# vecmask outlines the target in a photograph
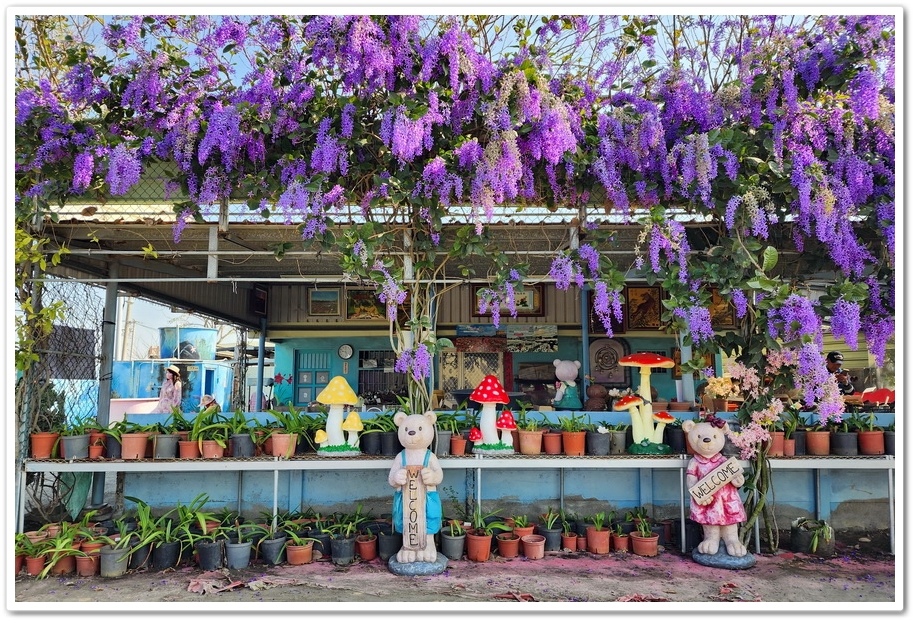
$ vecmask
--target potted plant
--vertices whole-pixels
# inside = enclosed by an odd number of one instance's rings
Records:
[[[374,532],[371,527],[366,527],[365,529],[361,529],[357,535],[356,540],[356,554],[362,560],[367,562],[373,560],[378,557],[378,537]]]
[[[585,439],[586,435],[585,424],[585,414],[577,415],[572,411],[569,416],[557,416],[562,437],[563,449],[564,454],[568,456],[584,456],[585,452]]]
[[[163,540],[163,531],[158,518],[154,517],[151,508],[146,502],[131,496],[125,496],[125,499],[136,503],[135,513],[137,526],[135,532],[136,542],[131,549],[131,558],[128,564],[128,569],[135,569],[147,566],[150,560],[153,545]]]
[[[331,558],[333,563],[340,566],[351,564],[355,558],[355,544],[358,531],[356,522],[351,517],[345,516],[335,523],[322,530],[331,536],[330,542]]]
[[[189,441],[196,442],[202,458],[221,458],[227,446],[229,434],[228,418],[217,411],[209,411],[204,409],[195,419],[189,432]]]
[[[824,558],[833,556],[835,552],[834,539],[834,531],[827,521],[802,517],[798,517],[791,523],[790,542],[793,551],[814,554]]]
[[[238,458],[251,457],[255,455],[258,438],[257,427],[257,419],[250,417],[239,407],[233,413],[226,421],[227,431],[232,447],[232,456]]]
[[[480,505],[475,504],[472,514],[471,523],[471,528],[467,530],[466,541],[468,559],[479,562],[487,561],[490,555],[494,533],[498,531],[511,532],[512,528],[500,517],[496,515],[499,511],[486,512]]]
[[[66,459],[81,459],[88,458],[89,448],[89,437],[90,431],[98,431],[100,426],[94,417],[65,419],[59,429],[62,457]]]
[[[610,550],[610,530],[607,526],[607,513],[602,511],[595,513],[589,517],[591,524],[587,529],[586,534],[586,542],[588,551],[594,554],[607,554]]]
[[[131,554],[132,544],[136,542],[136,534],[128,528],[128,522],[126,518],[120,518],[115,521],[116,533],[102,536],[106,543],[99,551],[100,555],[100,576],[105,577],[117,577],[126,574]]]
[[[314,543],[318,541],[314,538],[301,534],[293,527],[286,527],[285,532],[288,537],[285,548],[287,562],[291,565],[295,565],[310,564],[313,560],[314,551],[313,553]]]
[[[61,575],[74,572],[76,564],[76,557],[81,554],[77,541],[78,534],[77,525],[65,521],[60,523],[60,528],[56,534],[38,542],[36,550],[42,553],[46,559],[44,567],[37,577],[41,579],[46,577],[50,574]]]
[[[441,552],[450,560],[459,560],[462,556],[464,552],[466,539],[466,531],[464,527],[463,522],[459,519],[452,518],[444,521],[444,525],[439,534]]]
[[[513,532],[519,536],[523,536],[534,533],[535,527],[529,520],[527,514],[513,515],[511,518],[513,526]]]
[[[545,551],[559,551],[561,547],[562,524],[560,524],[560,513],[556,511],[551,507],[548,507],[547,511],[540,516],[540,522],[537,527],[536,533],[544,536],[546,540],[545,547]]]
[[[629,534],[634,554],[651,557],[658,555],[658,543],[659,535],[653,531],[649,520],[645,517],[637,517],[635,524],[635,530]]]
[[[630,548],[630,535],[624,529],[621,523],[614,523],[611,528],[611,538],[614,552],[628,552]]]
[[[864,455],[882,455],[885,453],[884,442],[884,431],[882,427],[876,424],[876,416],[874,412],[866,413],[856,413],[849,416],[849,421],[850,427],[857,432],[858,453]]]
[[[535,456],[541,454],[542,450],[543,438],[544,431],[539,421],[530,416],[526,413],[524,418],[520,417],[518,421],[518,429],[520,453],[524,455]]]
[[[224,543],[227,567],[233,569],[247,568],[250,564],[251,559],[259,541],[270,532],[268,528],[254,522],[245,522],[236,517],[231,527],[225,531],[228,540]]]

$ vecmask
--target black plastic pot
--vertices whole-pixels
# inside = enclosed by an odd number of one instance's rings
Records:
[[[204,541],[196,543],[196,549],[198,558],[198,562],[200,569],[209,571],[219,569],[223,567],[223,541],[219,540],[214,542]]]
[[[180,559],[182,544],[180,541],[172,541],[157,544],[153,546],[151,554],[150,567],[154,570],[161,570],[176,567]]]
[[[355,559],[355,551],[356,535],[349,537],[335,537],[330,539],[331,559],[334,565],[343,566],[352,564]]]

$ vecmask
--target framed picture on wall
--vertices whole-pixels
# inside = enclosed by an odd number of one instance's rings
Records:
[[[657,286],[627,286],[626,291],[627,321],[629,330],[649,329],[657,329],[661,327],[661,288]]]
[[[308,290],[308,307],[309,315],[316,316],[340,316],[341,312],[341,303],[340,299],[341,293],[339,288],[316,288]]]
[[[598,333],[606,335],[606,330],[600,318],[594,311],[594,301],[595,293],[589,290],[588,295],[589,319],[589,333]],[[611,317],[611,327],[615,336],[627,332],[627,306],[624,299],[624,303],[622,306],[622,319],[618,322],[612,312]]]
[[[521,317],[545,316],[544,295],[544,284],[527,284],[515,292],[516,316]],[[477,284],[472,287],[471,307],[473,316],[488,316],[491,314],[479,314],[479,290],[488,287],[484,284]],[[509,307],[501,306],[500,313],[502,317],[510,316]]]
[[[383,320],[386,318],[385,311],[385,305],[381,303],[373,290],[347,290],[347,302],[346,319],[369,320]]]
[[[714,330],[727,329],[733,329],[737,328],[736,310],[732,302],[725,299],[720,295],[718,288],[711,288],[711,301],[709,306],[709,310],[712,327]]]

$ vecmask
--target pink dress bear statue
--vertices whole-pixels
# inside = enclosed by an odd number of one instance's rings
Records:
[[[746,521],[746,512],[738,489],[745,481],[742,471],[737,471],[725,485],[712,493],[696,499],[692,496],[690,518],[703,526],[703,538],[696,550],[702,554],[716,554],[720,546],[720,540],[724,541],[728,555],[741,558],[748,553],[738,534],[739,523]],[[696,455],[688,463],[686,478],[687,488],[691,489],[706,476],[720,467],[729,459],[721,454],[726,441],[725,423],[721,420],[700,421],[687,420],[681,425]]]

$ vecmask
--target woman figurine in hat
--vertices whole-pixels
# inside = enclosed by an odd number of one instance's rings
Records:
[[[855,389],[850,380],[848,371],[843,368],[844,355],[837,351],[832,351],[827,354],[826,361],[826,366],[828,371],[836,380],[841,394],[848,395],[855,393]]]
[[[173,408],[180,407],[182,395],[182,387],[180,370],[176,365],[172,364],[166,368],[165,374],[166,378],[162,385],[159,400],[152,413],[170,413]]]

